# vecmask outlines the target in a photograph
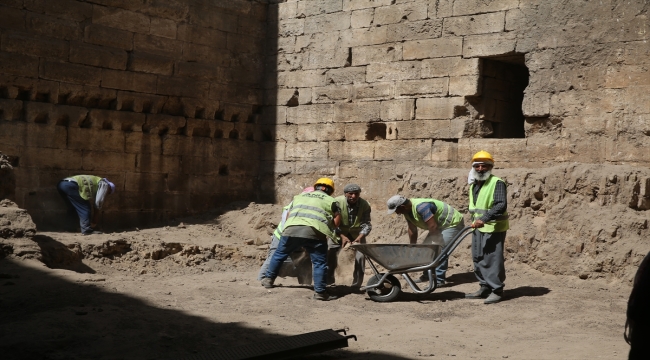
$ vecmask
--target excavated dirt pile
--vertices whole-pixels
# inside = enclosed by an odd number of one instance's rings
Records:
[[[0,153],[0,238],[17,238],[33,236],[36,231],[36,227],[27,211],[18,207],[12,200],[15,193],[15,179],[12,166],[9,157]],[[0,251],[0,257],[8,250],[4,245]]]

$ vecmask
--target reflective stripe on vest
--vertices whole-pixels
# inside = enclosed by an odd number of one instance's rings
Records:
[[[79,175],[71,177],[77,182],[79,189],[79,193],[83,200],[89,200],[95,196],[97,192],[99,182],[101,179],[100,177],[88,175]]]
[[[344,234],[351,234],[354,238],[358,237],[361,230],[361,220],[364,216],[365,212],[370,210],[370,205],[366,200],[359,198],[358,203],[359,208],[358,213],[353,224],[351,226],[349,223],[349,211],[348,206],[347,199],[344,195],[336,198],[340,208],[341,212],[341,224],[339,227]]]
[[[417,199],[410,199],[412,206],[412,214],[413,218],[405,216],[406,219],[421,229],[428,229],[426,222],[421,218],[417,212],[417,206],[423,203],[433,203],[437,208],[434,217],[439,229],[443,230],[448,228],[455,227],[464,220],[462,214],[446,203],[435,199],[425,198],[420,199],[416,198]]]
[[[326,236],[332,238],[336,238],[333,229],[333,218],[332,207],[336,200],[323,192],[319,191],[296,195],[293,199],[291,208],[287,219],[285,223],[285,228],[292,226],[310,226]]]
[[[490,176],[482,186],[479,192],[479,195],[475,206],[473,191],[475,184],[471,184],[469,191],[469,211],[472,217],[472,221],[478,219],[486,214],[492,208],[494,200],[494,192],[498,181],[501,181],[505,184],[501,179],[495,176]],[[483,227],[477,229],[481,232],[489,233],[496,232],[502,232],[509,229],[508,214],[506,209],[503,215],[494,220],[485,223]]]

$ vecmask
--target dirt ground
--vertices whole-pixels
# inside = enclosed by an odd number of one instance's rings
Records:
[[[311,300],[313,290],[298,285],[295,278],[278,279],[279,287],[267,291],[256,280],[257,272],[267,250],[271,229],[282,208],[276,205],[234,204],[230,208],[165,227],[89,236],[67,233],[40,233],[31,238],[2,240],[0,271],[0,349],[3,359],[175,359],[214,354],[225,347],[251,344],[317,330],[348,328],[359,340],[351,340],[348,348],[306,357],[312,359],[418,359],[626,359],[628,347],[623,338],[626,304],[631,289],[629,279],[614,276],[583,279],[579,276],[546,274],[524,263],[508,260],[505,300],[499,304],[485,305],[480,300],[464,300],[464,293],[478,288],[471,270],[467,239],[451,257],[449,276],[450,284],[428,295],[416,296],[403,281],[404,291],[394,303],[377,303],[343,285],[331,288],[342,297],[329,303]],[[378,239],[389,230],[381,226],[398,227],[401,219],[393,218],[374,229]],[[397,239],[407,243],[405,234]]]

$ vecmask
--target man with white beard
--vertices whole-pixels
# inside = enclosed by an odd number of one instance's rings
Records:
[[[480,289],[473,293],[466,294],[464,298],[473,299],[479,299],[486,298],[485,304],[497,303],[502,300],[504,283],[506,277],[504,262],[504,243],[509,226],[507,210],[507,195],[505,182],[491,173],[494,163],[492,155],[485,151],[479,151],[472,157],[472,169],[468,179],[470,184],[469,197],[469,211],[472,217],[472,226],[474,230],[472,241],[472,254],[475,275],[479,281]]]

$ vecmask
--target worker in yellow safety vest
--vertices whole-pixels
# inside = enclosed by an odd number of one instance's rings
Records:
[[[494,160],[491,154],[485,151],[478,151],[472,158],[472,167],[468,180],[470,184],[469,195],[469,211],[472,217],[472,225],[474,229],[472,241],[472,253],[475,275],[479,281],[480,289],[475,292],[466,294],[464,298],[473,299],[485,299],[484,304],[498,303],[503,297],[504,282],[506,278],[504,262],[504,243],[509,226],[507,208],[507,190],[506,183],[501,179],[491,174],[494,164]]]
[[[289,209],[283,232],[277,249],[273,255],[265,275],[261,282],[265,288],[272,288],[282,263],[292,252],[300,247],[304,247],[309,254],[313,265],[314,299],[326,301],[338,298],[326,291],[327,261],[327,237],[335,238],[334,229],[340,226],[341,215],[337,201],[331,196],[335,188],[333,180],[326,178],[320,178],[314,185],[315,191],[301,194],[295,196]]]
[[[116,188],[114,184],[107,179],[96,176],[88,175],[76,175],[64,179],[59,182],[57,186],[57,190],[67,204],[69,210],[75,210],[79,218],[82,235],[101,234],[101,232],[94,229],[97,223],[99,212],[103,205],[106,196],[115,192]]]

